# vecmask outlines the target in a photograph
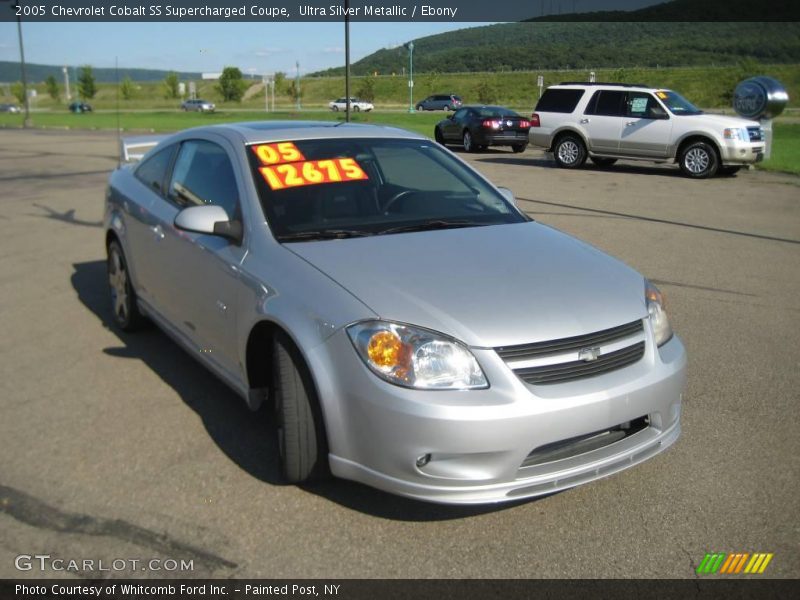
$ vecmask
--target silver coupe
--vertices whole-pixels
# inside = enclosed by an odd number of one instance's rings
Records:
[[[123,141],[124,164],[111,174],[106,197],[105,229],[111,301],[117,325],[133,331],[148,317],[238,393],[252,409],[274,410],[283,476],[292,483],[335,475],[397,494],[442,503],[501,502],[548,494],[616,473],[661,453],[679,437],[682,394],[686,384],[686,355],[666,316],[663,295],[642,275],[595,248],[531,219],[517,207],[510,191],[496,186],[452,153],[424,136],[389,127],[317,122],[256,122],[203,127],[156,139]]]

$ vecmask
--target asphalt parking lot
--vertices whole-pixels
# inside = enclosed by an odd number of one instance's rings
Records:
[[[666,293],[671,321],[689,351],[689,383],[684,405],[682,438],[668,452],[621,474],[546,498],[500,507],[452,508],[399,499],[354,483],[335,481],[311,489],[280,485],[273,438],[264,419],[254,417],[235,395],[156,329],[130,336],[114,329],[108,312],[101,217],[105,180],[116,163],[116,141],[111,133],[0,130],[0,374],[0,578],[82,574],[16,570],[14,558],[23,553],[96,560],[165,558],[193,560],[194,571],[132,573],[149,576],[309,578],[401,577],[424,578],[648,577],[690,578],[706,552],[774,552],[766,577],[800,577],[800,338],[800,177],[752,171],[705,181],[688,181],[673,167],[630,163],[607,169],[558,170],[539,152],[462,155],[496,183],[513,189],[527,213],[617,256],[658,283]]]

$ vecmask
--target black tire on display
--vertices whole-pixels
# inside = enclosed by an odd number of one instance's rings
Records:
[[[579,168],[585,163],[587,156],[586,148],[581,138],[573,134],[565,134],[559,138],[554,145],[553,150],[554,157],[558,167],[572,169]]]
[[[679,162],[681,170],[686,176],[699,179],[712,177],[718,170],[720,161],[716,149],[709,143],[703,140],[699,140],[690,143],[683,147],[680,153]]]
[[[273,386],[278,432],[278,442],[283,476],[288,483],[303,483],[327,478],[329,474],[327,442],[321,413],[316,393],[310,374],[300,353],[290,339],[283,332],[275,335],[273,351]]]
[[[118,240],[112,240],[109,244],[107,250],[107,268],[113,318],[117,326],[124,331],[131,332],[142,328],[146,320],[139,310],[135,291],[132,285],[126,259]]]

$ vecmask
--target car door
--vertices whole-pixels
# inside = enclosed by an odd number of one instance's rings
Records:
[[[462,108],[453,113],[446,123],[443,133],[446,141],[457,142],[461,142],[462,138],[462,133],[467,124],[469,117],[470,109]]]
[[[626,117],[621,131],[620,150],[622,154],[666,159],[674,121],[669,116],[668,112],[652,94],[647,92],[630,91],[627,95],[626,104]]]
[[[153,208],[157,203],[164,202],[168,183],[167,179],[177,146],[171,145],[146,157],[134,170],[135,187],[125,191],[119,199],[124,213],[125,231],[124,243],[128,262],[131,268],[138,297],[149,304],[153,304],[155,299],[154,294],[158,277],[157,262],[153,261],[154,242],[159,238],[160,222]]]
[[[589,150],[593,152],[618,154],[621,132],[624,124],[626,91],[616,90],[598,90],[590,100],[583,115],[578,121],[586,136]]]
[[[174,226],[174,218],[180,210],[189,206],[212,204],[222,206],[232,220],[242,220],[240,204],[241,175],[234,169],[233,154],[225,140],[191,139],[183,142],[178,151],[169,185],[169,202],[163,203],[161,215],[163,233],[159,266],[161,295],[166,299],[161,304],[164,316],[180,335],[190,340],[203,357],[234,380],[239,377],[235,306],[240,283],[239,266],[246,252],[244,245],[238,245],[223,237],[182,231]]]

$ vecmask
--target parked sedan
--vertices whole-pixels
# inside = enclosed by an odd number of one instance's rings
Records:
[[[214,112],[216,107],[214,103],[201,99],[191,99],[184,101],[181,105],[181,109],[186,112],[188,111],[203,112]]]
[[[351,96],[350,103],[351,111],[357,112],[361,111],[368,112],[374,109],[374,105],[371,103]],[[329,103],[329,108],[335,112],[338,111],[345,111],[347,108],[347,99],[343,97],[330,102]]]
[[[551,493],[613,474],[659,454],[678,439],[687,359],[681,342],[671,330],[661,292],[637,272],[590,246],[531,219],[516,206],[510,191],[498,188],[462,160],[423,136],[393,128],[325,122],[254,122],[196,128],[166,137],[137,164],[120,166],[110,175],[104,217],[112,314],[119,328],[134,331],[147,316],[240,395],[250,408],[272,411],[283,477],[291,483],[334,475],[414,498],[445,503],[504,502]],[[123,155],[131,156],[126,146],[152,142],[123,140]]]
[[[87,103],[78,101],[71,103],[68,107],[69,111],[73,113],[81,113],[90,112],[93,110],[91,105]]]
[[[16,113],[20,113],[21,109],[18,105],[14,104],[0,104],[0,112]]]
[[[529,130],[531,125],[530,121],[511,110],[500,106],[468,106],[461,108],[449,117],[441,121],[435,126],[434,135],[436,141],[444,145],[451,143],[460,143],[466,152],[474,152],[490,146],[511,146],[514,152],[519,153],[527,148]]]

